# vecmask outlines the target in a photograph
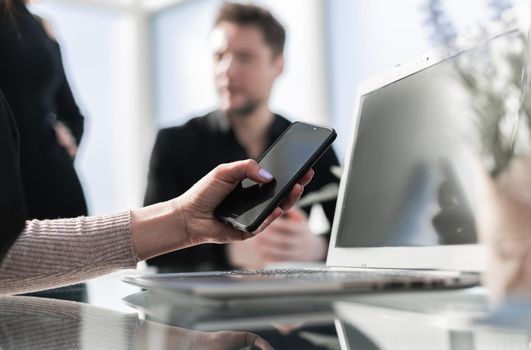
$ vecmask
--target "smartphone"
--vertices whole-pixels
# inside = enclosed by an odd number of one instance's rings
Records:
[[[274,178],[270,183],[260,184],[248,179],[243,180],[225,199],[214,211],[215,216],[240,230],[253,233],[282,201],[300,179],[314,164],[330,146],[335,139],[337,135],[334,129],[297,121],[291,124],[284,132],[260,158],[258,164],[270,172]]]

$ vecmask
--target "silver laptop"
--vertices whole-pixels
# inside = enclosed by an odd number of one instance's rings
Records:
[[[492,73],[492,66],[500,68],[499,61],[512,55],[523,59],[507,60],[515,71],[522,68],[513,65],[526,61],[530,9],[524,7],[505,13],[504,17],[485,27],[479,37],[469,34],[458,37],[452,47],[439,48],[411,59],[363,82],[359,87],[348,150],[340,184],[326,267],[322,269],[300,269],[139,275],[125,277],[124,281],[147,289],[172,291],[207,298],[230,298],[274,296],[278,295],[346,293],[393,289],[465,287],[477,284],[484,265],[484,251],[477,238],[474,225],[473,177],[466,154],[473,142],[473,128],[479,90],[470,88],[470,80],[480,81]]]

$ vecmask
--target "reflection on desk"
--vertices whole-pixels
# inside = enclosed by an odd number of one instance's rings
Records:
[[[142,292],[125,297],[130,306],[135,301],[140,314],[118,312],[82,303],[22,296],[0,297],[0,349],[191,349],[240,350],[244,349],[335,350],[360,350],[421,349],[450,350],[529,349],[531,322],[531,301],[520,302],[507,308],[491,312],[481,289],[433,292],[372,293],[326,298],[307,297],[276,298],[272,300],[237,300],[228,304],[213,304],[203,300],[187,300],[177,295]],[[200,329],[216,330],[218,332],[205,332]]]
[[[264,340],[253,334],[245,332],[224,332],[210,333],[194,331],[139,320],[136,314],[125,314],[96,307],[82,303],[22,296],[24,297],[0,297],[0,349],[111,349],[115,350],[128,349],[255,349],[269,350],[273,348]]]
[[[221,331],[229,329],[233,331],[249,331],[257,334],[268,341],[275,349],[306,350],[334,350],[340,347],[335,328],[335,316],[331,305],[336,297],[317,297],[299,296],[267,298],[249,298],[233,299],[229,302],[207,299],[180,294],[151,291],[145,291],[127,296],[123,299],[129,306],[133,307],[143,314],[146,319],[161,323],[203,331]]]
[[[529,335],[530,317],[524,322],[499,322],[502,318],[492,316],[501,314],[508,317],[507,309],[490,311],[484,294],[472,289],[468,291],[424,293],[401,293],[377,296],[369,295],[365,297],[335,303],[334,308],[340,320],[337,325],[343,349],[390,350],[414,350],[418,349],[443,350],[488,350],[492,349],[517,350],[529,350],[530,340]],[[531,314],[531,302],[525,305],[527,311],[520,310],[520,314]]]
[[[332,302],[339,299],[332,296],[328,297],[290,296],[270,298],[249,298],[233,299],[229,302],[193,297],[183,294],[176,294],[152,291],[144,291],[139,293],[131,294],[123,299],[125,303],[143,313],[146,319],[170,325],[203,331],[220,331],[229,329],[234,330],[257,331],[271,328],[271,325],[285,325],[302,324],[316,326],[326,326],[333,325],[335,316],[332,306]]]

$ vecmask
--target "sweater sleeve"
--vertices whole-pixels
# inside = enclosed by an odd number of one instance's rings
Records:
[[[135,255],[132,244],[130,212],[126,212],[121,214],[95,217],[82,217],[71,219],[47,220],[38,220],[28,221],[24,230],[11,248],[0,266],[0,295],[25,293],[72,284],[109,273],[115,270],[127,268],[135,268],[138,259]]]
[[[82,303],[60,300],[22,296],[0,297],[0,349],[24,349],[28,350],[59,349],[102,349],[125,350],[134,349],[135,333],[140,322],[136,314],[127,314],[105,309]]]

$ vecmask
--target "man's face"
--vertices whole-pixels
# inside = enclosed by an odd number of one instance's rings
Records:
[[[274,55],[272,50],[266,43],[260,30],[253,26],[242,26],[227,22],[222,22],[213,29],[211,40],[213,52],[215,83],[220,97],[221,109],[229,114],[244,116],[250,113],[263,103],[267,104],[272,86],[276,78],[281,74],[283,67],[283,55]]]

